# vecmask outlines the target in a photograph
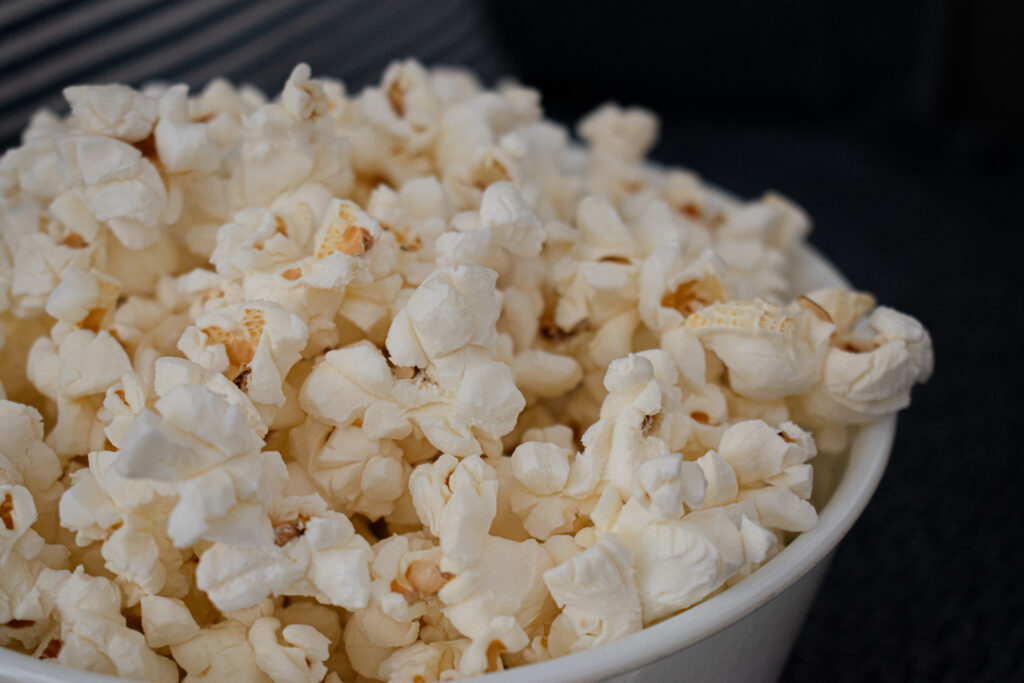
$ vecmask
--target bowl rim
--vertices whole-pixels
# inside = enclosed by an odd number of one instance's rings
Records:
[[[735,623],[774,599],[829,556],[866,508],[884,473],[895,436],[897,423],[895,414],[860,428],[851,441],[849,459],[838,486],[820,513],[816,527],[801,534],[778,554],[741,581],[718,594],[670,618],[605,645],[542,662],[462,680],[492,683],[508,683],[527,681],[534,683],[565,683],[571,681],[598,681],[644,666],[696,644]],[[16,680],[22,683],[111,683],[122,679],[40,660],[0,646],[0,680]],[[805,245],[799,248],[796,280],[810,289],[816,286],[849,286],[846,280],[831,263],[812,247]]]

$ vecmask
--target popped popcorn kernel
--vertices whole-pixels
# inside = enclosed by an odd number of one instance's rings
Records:
[[[196,93],[184,85],[88,85],[65,88],[70,115],[38,114],[19,146],[0,159],[0,646],[96,672],[152,681],[448,681],[530,664],[605,644],[671,616],[736,585],[818,523],[817,504],[833,490],[829,472],[858,428],[908,406],[912,388],[934,372],[933,342],[921,322],[841,286],[805,291],[796,282],[811,218],[777,192],[745,202],[712,187],[694,173],[645,161],[658,136],[658,118],[643,108],[605,104],[578,123],[579,142],[543,114],[537,91],[510,83],[488,90],[471,73],[406,61],[390,65],[379,83],[356,93],[297,64],[276,99],[218,78]]]
[[[360,257],[374,246],[375,240],[370,230],[358,224],[361,220],[346,203],[339,203],[337,215],[326,227],[325,233],[319,242],[315,255],[318,260],[330,254],[336,252]]]

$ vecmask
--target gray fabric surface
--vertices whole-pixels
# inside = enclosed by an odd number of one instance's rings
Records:
[[[30,117],[39,107],[64,108],[60,90],[71,84],[117,82],[138,85],[149,80],[184,82],[195,88],[218,76],[256,85],[268,93],[278,92],[295,63],[308,61],[316,73],[330,74],[354,89],[376,80],[389,62],[398,56],[419,58],[430,63],[471,64],[486,77],[493,78],[506,71],[500,51],[496,49],[479,3],[471,0],[81,0],[4,0],[0,5],[0,149],[14,143]]]

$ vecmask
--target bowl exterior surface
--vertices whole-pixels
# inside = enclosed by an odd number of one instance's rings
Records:
[[[674,683],[679,681],[745,683],[771,683],[778,680],[810,607],[831,562],[831,554],[795,583],[760,608],[728,627],[691,646],[637,669],[603,680],[609,683]]]

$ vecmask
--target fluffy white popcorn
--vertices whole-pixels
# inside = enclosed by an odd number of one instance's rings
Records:
[[[203,538],[236,542],[241,539],[269,541],[272,531],[266,512],[273,495],[283,487],[286,469],[278,453],[259,451],[263,441],[250,425],[246,413],[203,385],[181,384],[170,389],[155,402],[154,410],[144,409],[136,416],[118,452],[115,466],[119,474],[129,479],[158,482],[162,488],[177,495],[178,500],[168,519],[168,534],[178,547],[186,547]]]
[[[178,85],[170,88],[160,97],[159,104],[160,116],[153,131],[156,148],[161,162],[165,170],[171,173],[196,172],[207,172],[215,170],[220,164],[220,150],[213,140],[206,124],[192,122],[189,113],[186,86]]]
[[[556,354],[538,349],[530,349],[517,354],[512,366],[516,384],[527,394],[544,398],[556,397],[567,393],[579,385],[583,378],[583,371],[578,361],[571,356]]]
[[[681,454],[672,454],[644,462],[637,468],[634,476],[632,497],[648,503],[661,516],[667,519],[681,516],[684,502],[692,510],[703,506],[707,483],[702,470],[696,463],[684,461]]]
[[[551,558],[540,544],[533,539],[517,542],[493,536],[487,536],[483,543],[480,563],[464,570],[452,567],[455,575],[439,592],[439,597],[445,605],[444,613],[459,632],[470,638],[479,637],[495,617],[508,616],[514,617],[519,626],[530,632],[541,617],[548,597],[542,578],[544,572],[552,566]],[[444,562],[441,569],[446,570]]]
[[[63,664],[121,677],[157,681],[177,681],[177,668],[172,660],[158,655],[150,650],[143,635],[125,625],[125,619],[119,608],[120,596],[116,587],[105,579],[87,576],[81,567],[73,573],[44,570],[36,587],[42,600],[52,605],[55,624],[51,633],[40,648],[48,656]]]
[[[119,138],[128,142],[143,140],[149,135],[157,118],[158,106],[155,100],[126,86],[113,84],[101,86],[73,86],[64,89],[63,94],[70,106],[73,118],[85,133]]]
[[[765,526],[786,531],[806,531],[814,527],[817,520],[817,514],[813,506],[788,488],[783,486],[772,485],[765,487],[741,492],[740,499],[753,502],[759,519]]]
[[[129,603],[134,604],[145,596],[159,593],[176,597],[184,597],[188,589],[185,579],[179,572],[188,557],[175,547],[165,531],[172,506],[148,483],[129,480],[120,475],[114,466],[118,455],[111,452],[100,451],[89,454],[88,468],[79,470],[71,476],[71,485],[61,498],[59,508],[61,525],[74,532],[77,545],[83,547],[94,541],[102,541],[100,551],[104,567],[115,575]]]
[[[396,315],[388,334],[387,348],[395,365],[425,367],[430,362],[470,345],[486,348],[493,344],[494,328],[500,313],[500,306],[495,293],[496,273],[480,267],[469,265],[453,269],[440,270],[419,286],[406,303],[404,309]]]
[[[471,641],[464,639],[450,641],[437,641],[430,644],[419,641],[409,646],[398,649],[381,662],[378,672],[381,678],[398,683],[414,683],[421,680],[425,682],[444,680],[448,677],[452,677],[457,668],[462,653]]]
[[[72,270],[65,273],[60,283],[51,293],[47,301],[45,309],[48,314],[56,319],[78,325],[84,328],[98,331],[115,307],[121,288],[119,281],[94,269],[90,271]]]
[[[345,427],[360,419],[368,436],[379,438],[387,437],[400,438],[408,434],[410,427],[402,405],[394,398],[397,379],[390,369],[386,358],[370,342],[362,342],[340,349],[329,351],[314,367],[303,383],[299,398],[304,411],[311,416],[328,424]]]
[[[84,135],[65,138],[58,143],[56,151],[61,173],[69,186],[83,188],[85,204],[96,221],[107,226],[119,242],[129,249],[144,249],[159,241],[164,214],[168,207],[168,193],[156,167],[133,146],[111,138]]]
[[[640,288],[639,311],[644,322],[650,329],[660,332],[681,326],[689,314],[707,306],[726,299],[725,289],[721,281],[726,268],[713,250],[706,249],[695,260],[687,259],[680,245],[673,243],[654,249],[644,262]]]
[[[186,681],[209,681],[230,680],[248,683],[266,683],[271,680],[259,666],[252,646],[247,638],[247,625],[238,621],[229,619],[202,630],[199,634],[188,640],[171,646],[171,653],[177,663],[187,674]]]
[[[731,576],[742,567],[744,558],[737,528],[724,519],[709,529],[685,518],[680,521],[654,522],[630,529],[627,525],[630,520],[620,519],[613,530],[623,535],[633,554],[637,585],[643,609],[643,622],[647,624],[699,601],[718,588]],[[730,543],[739,549],[739,557],[730,561],[727,553]]]
[[[52,449],[44,443],[44,428],[42,416],[32,407],[6,400],[0,400],[0,432],[5,436],[0,443],[0,482],[25,486],[35,499],[48,501],[62,473],[62,466]]]
[[[287,223],[277,214],[264,208],[249,208],[237,212],[232,220],[218,229],[216,246],[210,258],[220,275],[231,278],[243,278],[248,272],[270,270],[278,266],[289,266],[305,256],[300,247],[287,235]],[[301,266],[297,272],[282,271],[282,277],[298,279],[301,274]]]
[[[322,115],[297,120],[293,113],[295,102],[290,97],[288,102],[265,104],[241,115],[241,130],[237,160],[230,186],[239,195],[243,205],[252,206],[266,205],[282,194],[310,182],[321,182],[337,196],[345,196],[351,188],[353,179],[348,160],[348,142],[344,137],[336,135],[331,129],[331,121]],[[317,110],[326,111],[326,104],[313,106],[313,115]],[[307,93],[319,95],[307,89]]]
[[[207,368],[221,372],[237,368],[234,382],[257,404],[283,406],[286,400],[282,385],[290,369],[298,360],[307,340],[307,327],[299,317],[270,302],[249,301],[201,315],[183,334],[177,345],[187,358]]]
[[[373,345],[359,344],[327,353],[327,363],[318,365],[303,386],[301,399],[308,412],[325,421],[342,427],[366,412],[390,425],[387,432],[372,435],[403,438],[411,421],[435,447],[462,456],[481,452],[486,447],[494,447],[498,439],[513,429],[516,417],[526,402],[515,386],[509,365],[495,360],[495,325],[500,309],[494,289],[494,273],[474,265],[439,271],[419,287],[395,318],[387,335],[387,360]],[[354,382],[344,376],[353,372],[366,379]],[[327,400],[327,396],[336,396],[344,391],[344,400]],[[387,362],[406,370],[392,373]]]
[[[89,270],[97,264],[99,249],[95,246],[91,246],[83,240],[71,240],[71,247],[66,237],[62,242],[44,234],[30,234],[18,239],[12,247],[13,270],[10,274],[10,295],[13,303],[12,307],[16,313],[34,315],[43,310],[52,292],[60,283],[66,272],[76,270]]]
[[[200,628],[185,603],[180,600],[151,595],[141,599],[141,618],[143,631],[148,645],[154,649],[187,641],[200,633]]]
[[[379,84],[355,93],[299,63],[276,98],[217,79],[196,93],[179,84],[73,86],[64,90],[71,114],[37,113],[17,146],[0,157],[0,646],[84,668],[148,681],[439,681],[474,676],[595,647],[669,617],[740,582],[818,522],[815,505],[828,499],[856,428],[903,409],[934,366],[931,339],[919,322],[846,288],[802,291],[808,215],[776,192],[745,202],[716,189],[692,172],[647,162],[659,125],[651,112],[609,103],[581,120],[576,143],[565,126],[544,119],[537,91],[507,82],[489,90],[465,70],[426,67],[412,60],[390,65]]]
[[[584,118],[578,125],[579,133],[593,148],[596,152],[607,154],[625,161],[637,161],[643,158],[658,136],[658,121],[651,112],[637,108],[623,109],[613,104],[606,104]]]
[[[41,576],[50,571],[67,569],[69,551],[62,546],[48,544],[32,530],[27,530],[12,547],[0,563],[0,630],[0,644],[7,646],[15,642],[25,651],[34,652],[47,644],[42,641],[51,629],[52,600],[43,601],[38,589]]]
[[[537,257],[540,253],[545,236],[541,222],[512,182],[501,182],[491,183],[484,192],[480,203],[480,228],[489,231],[495,244],[505,248],[512,253],[526,257]]]
[[[496,512],[497,478],[495,472],[477,455],[460,460],[445,453],[435,464],[419,466],[409,478],[417,513],[424,524],[439,539],[443,558],[440,569],[453,575],[440,590],[439,597],[446,604],[444,614],[461,633],[471,638],[479,638],[494,617],[513,616],[522,628],[528,628],[540,613],[544,597],[540,575],[552,563],[543,549],[533,540],[517,542],[489,535],[488,531]]]
[[[347,512],[364,514],[372,520],[393,512],[395,502],[405,491],[411,467],[403,461],[403,451],[393,440],[368,438],[367,431],[356,426],[332,427],[309,418],[306,423],[292,430],[290,436],[292,454],[312,477],[314,484],[326,499],[339,505]]]
[[[712,507],[733,502],[737,497],[739,490],[739,485],[736,472],[728,462],[716,451],[710,450],[695,462],[701,469],[706,482],[705,494],[703,503],[703,507]]]
[[[248,632],[248,640],[253,649],[257,665],[272,681],[284,683],[317,683],[323,679],[327,671],[324,661],[329,657],[329,640],[310,625],[292,624],[281,629],[280,637],[286,644],[279,643],[277,631],[280,626],[280,621],[271,617],[264,617],[253,623]]]
[[[55,403],[57,410],[57,422],[46,438],[47,443],[63,458],[100,449],[104,446],[103,422],[97,418],[102,402],[102,395],[126,372],[131,370],[131,362],[123,346],[108,332],[103,330],[98,333],[76,327],[64,328],[59,324],[53,328],[52,334],[55,338],[41,336],[35,340],[28,355],[26,373],[34,388]]]
[[[638,255],[635,238],[611,204],[602,196],[587,196],[579,203],[576,220],[579,237],[571,255],[555,264],[553,273],[560,297],[556,308],[554,321],[563,332],[570,332],[586,320],[592,325],[604,322],[618,314],[636,309],[639,286],[638,279],[639,269],[631,260]]]
[[[0,484],[0,565],[5,563],[9,554],[15,545],[35,522],[38,516],[34,500],[31,493],[25,487],[18,485]]]
[[[545,539],[554,533],[563,533],[571,531],[579,509],[579,501],[562,494],[570,475],[572,450],[552,442],[525,441],[516,448],[511,457],[511,467],[515,482],[511,495],[511,509],[521,518],[524,529],[534,538]]]
[[[645,355],[633,354],[613,362],[609,367],[603,382],[610,393],[601,408],[601,419],[591,427],[582,439],[586,449],[583,457],[593,458],[596,467],[589,477],[599,476],[615,486],[623,496],[629,496],[635,469],[647,461],[666,456],[672,452],[673,433],[678,427],[673,402],[679,402],[678,389],[674,388],[675,368],[664,352],[658,351]],[[664,386],[661,379],[669,380]],[[659,362],[656,367],[652,360]]]
[[[409,478],[409,484],[417,514],[425,527],[440,540],[442,553],[457,566],[471,566],[480,561],[480,553],[496,511],[497,493],[497,475],[478,455],[459,460],[449,454],[443,454],[435,463],[418,466]]]
[[[846,424],[862,424],[872,422],[909,405],[910,391],[914,384],[926,381],[931,375],[934,363],[931,338],[923,326],[914,318],[886,307],[878,307],[867,317],[866,326],[876,334],[871,336],[858,331],[854,326],[860,316],[843,312],[842,328],[837,326],[837,333],[826,353],[820,381],[801,402],[807,412],[824,421]],[[835,309],[843,309],[842,296],[827,295],[820,298]]]
[[[491,359],[485,352],[471,348],[466,348],[432,364],[408,380],[400,380],[397,387],[410,419],[430,443],[439,449],[461,457],[482,453],[496,454],[500,449],[499,439],[514,429],[517,418],[525,406],[525,399],[515,384],[510,367],[505,363]]]
[[[459,662],[459,673],[465,675],[474,675],[503,670],[504,666],[501,657],[504,652],[515,653],[526,647],[530,641],[528,636],[511,616],[500,616],[495,618],[479,636],[473,639],[463,652]]]
[[[781,474],[784,468],[801,464],[816,455],[816,448],[810,435],[791,422],[784,423],[776,429],[759,420],[751,420],[737,423],[729,427],[723,434],[717,451],[734,470],[740,485],[747,486]]]
[[[220,610],[235,610],[257,604],[269,595],[310,595],[325,603],[353,609],[365,606],[369,596],[368,564],[370,557],[369,545],[355,531],[347,516],[327,510],[323,501],[316,496],[301,499],[286,499],[273,514],[278,518],[273,525],[273,542],[256,545],[215,543],[201,555],[196,575],[197,586],[205,592]]]
[[[787,315],[777,306],[763,301],[716,304],[693,313],[687,319],[687,325],[708,349],[715,352],[729,370],[729,386],[738,393],[756,400],[768,400],[806,392],[819,378],[828,341],[835,328],[832,323],[804,310],[792,316]]]
[[[103,393],[126,372],[132,369],[130,361],[122,346],[106,330],[95,334],[82,330],[68,335],[60,344],[58,352],[60,360],[57,381],[57,390],[61,396],[73,399]]]
[[[634,577],[633,560],[630,550],[616,534],[605,534],[591,547],[544,572],[544,581],[562,612],[553,622],[548,646],[554,654],[563,654],[593,647],[639,630],[642,626],[640,601]]]

